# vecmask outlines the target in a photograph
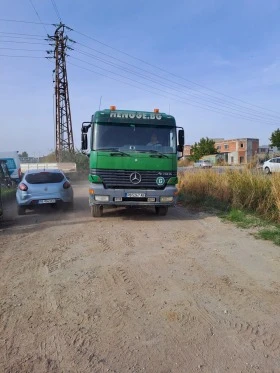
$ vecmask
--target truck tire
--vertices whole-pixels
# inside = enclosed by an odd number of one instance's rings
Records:
[[[91,216],[94,217],[102,217],[103,213],[103,206],[101,205],[93,205],[90,207],[91,211]]]
[[[25,207],[18,205],[17,208],[18,215],[25,215]]]
[[[166,206],[157,206],[156,208],[155,206],[156,214],[160,216],[164,216],[166,215],[168,211],[168,207]]]

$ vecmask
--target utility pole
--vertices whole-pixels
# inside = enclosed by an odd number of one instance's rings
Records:
[[[52,43],[50,44],[55,49],[51,51],[47,51],[48,54],[52,54],[55,61],[55,81],[54,79],[55,87],[55,147],[56,161],[60,163],[63,159],[63,154],[68,153],[74,153],[74,146],[71,115],[69,94],[66,63],[67,50],[72,50],[74,49],[68,46],[68,42],[75,42],[64,35],[65,29],[72,30],[60,22],[57,27],[53,36],[48,36]]]

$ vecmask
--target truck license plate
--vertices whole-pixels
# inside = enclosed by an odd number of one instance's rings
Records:
[[[43,200],[39,200],[38,203],[41,204],[45,204],[54,203],[57,201],[54,199],[45,199]]]
[[[134,192],[130,193],[126,193],[126,197],[133,198],[140,198],[145,197],[145,193],[141,193]]]

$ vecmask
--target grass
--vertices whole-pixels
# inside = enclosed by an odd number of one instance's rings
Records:
[[[260,230],[259,232],[255,234],[255,237],[258,238],[271,241],[275,244],[279,246],[280,246],[280,226],[273,228],[268,228]]]
[[[185,158],[183,158],[179,160],[178,163],[178,167],[186,167],[192,165],[194,162],[187,158],[183,159]]]
[[[190,172],[182,173],[179,177],[179,192],[178,196],[181,204],[209,210],[209,208],[223,212],[222,217],[237,224],[239,227],[246,228],[256,227],[259,228],[266,228],[259,231],[258,238],[271,239],[274,243],[279,242],[280,230],[280,174],[266,175],[259,172],[253,172],[247,169],[241,170],[229,170],[220,174],[214,170],[203,170],[195,172]],[[273,226],[272,229],[267,228],[269,224]]]
[[[248,228],[265,226],[269,224],[260,218],[252,214],[250,214],[244,211],[236,209],[231,209],[228,213],[224,214],[221,215],[222,219],[230,221],[236,224],[238,227],[243,228]]]

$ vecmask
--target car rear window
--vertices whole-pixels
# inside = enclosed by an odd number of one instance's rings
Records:
[[[26,181],[31,184],[36,184],[53,183],[57,183],[61,182],[64,178],[64,175],[60,173],[42,172],[38,173],[30,174],[26,175]]]

